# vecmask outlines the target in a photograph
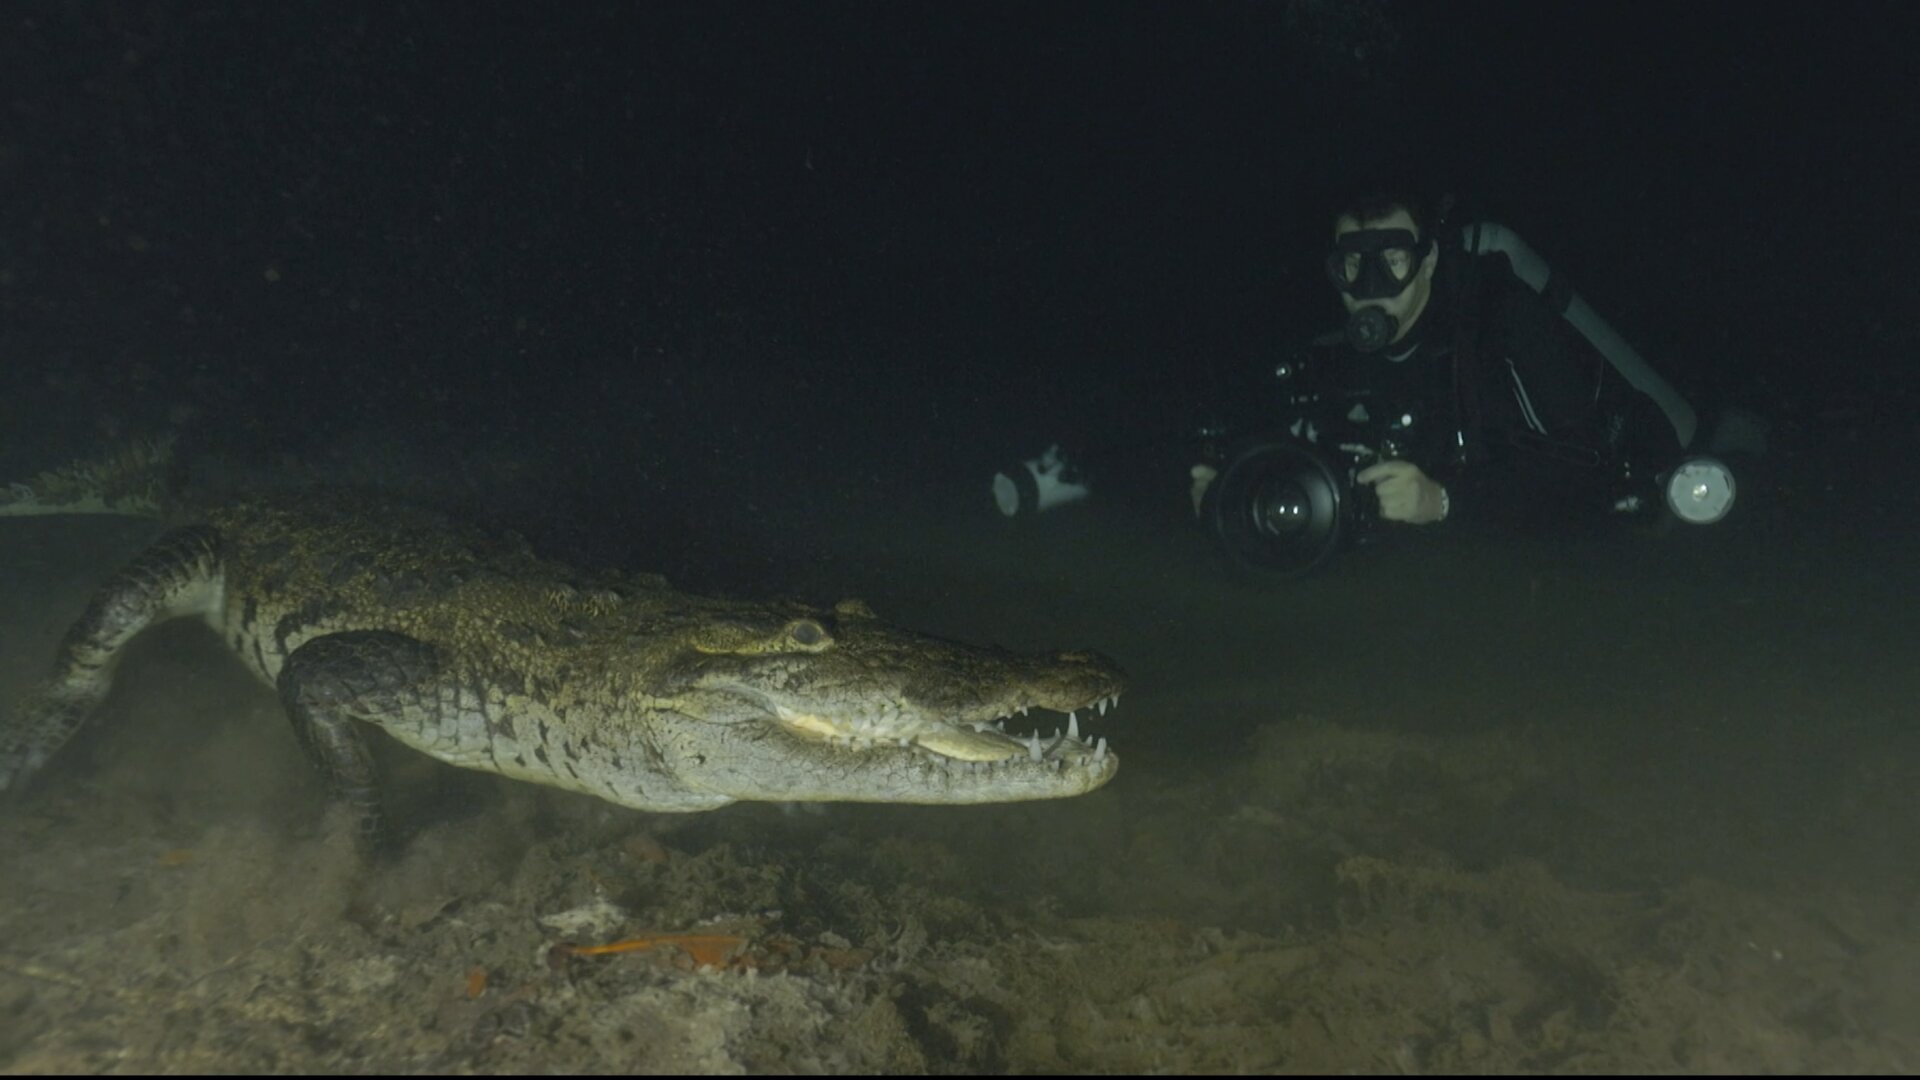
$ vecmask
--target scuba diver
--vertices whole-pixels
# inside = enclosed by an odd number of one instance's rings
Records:
[[[1377,537],[1394,525],[1433,526],[1456,521],[1553,532],[1625,515],[1702,526],[1723,520],[1735,503],[1735,478],[1724,457],[1765,453],[1765,423],[1744,409],[1724,408],[1711,425],[1512,231],[1491,222],[1449,223],[1445,201],[1432,215],[1415,199],[1389,193],[1357,199],[1337,213],[1324,271],[1348,313],[1344,329],[1245,372],[1251,384],[1222,387],[1217,408],[1198,429],[1200,461],[1190,466],[1192,510],[1237,566],[1264,576],[1291,577],[1312,572],[1336,552]],[[993,477],[992,494],[1000,512],[1010,518],[1080,501],[1091,491],[1088,473],[1056,444],[1036,458],[1009,464]]]
[[[1296,411],[1287,435],[1344,455],[1348,484],[1379,520],[1423,527],[1462,519],[1520,524],[1561,524],[1594,507],[1624,509],[1612,495],[1627,461],[1673,463],[1693,442],[1698,421],[1692,409],[1511,232],[1491,223],[1447,228],[1444,205],[1432,218],[1416,199],[1386,192],[1355,200],[1337,213],[1325,269],[1349,316],[1343,333],[1324,336],[1298,358],[1278,366],[1283,402]],[[1216,507],[1224,499],[1247,504],[1260,482],[1214,483],[1251,454],[1227,452],[1191,468],[1193,509],[1220,530],[1279,535],[1312,510],[1277,501],[1285,510]],[[1269,392],[1235,396],[1265,413],[1255,426],[1286,422]]]

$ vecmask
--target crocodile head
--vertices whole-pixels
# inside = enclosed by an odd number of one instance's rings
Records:
[[[847,801],[938,804],[1005,802],[1079,795],[1096,789],[1114,777],[1118,762],[1103,740],[1080,736],[1079,723],[1118,700],[1125,678],[1112,662],[1091,653],[1021,654],[960,644],[889,627],[858,601],[844,601],[831,612],[756,607],[689,626],[669,655],[658,655],[649,679],[649,743],[663,766],[683,787],[719,801]],[[1011,734],[1002,723],[1033,708],[1060,713],[1055,729],[1017,733],[1033,721],[1017,721]]]

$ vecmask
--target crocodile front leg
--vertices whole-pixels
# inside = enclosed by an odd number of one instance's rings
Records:
[[[128,641],[150,625],[181,615],[209,615],[217,601],[222,574],[219,535],[211,529],[198,527],[168,532],[101,588],[64,637],[52,672],[11,717],[0,723],[0,792],[24,784],[91,718],[111,687],[112,674]]]
[[[441,663],[432,647],[405,635],[384,631],[346,631],[318,637],[291,652],[278,678],[278,692],[307,756],[323,774],[334,796],[353,809],[362,850],[380,849],[391,840],[381,802],[378,779],[367,743],[355,721],[391,727],[434,707]]]

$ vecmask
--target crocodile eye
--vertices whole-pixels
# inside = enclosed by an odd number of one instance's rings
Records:
[[[827,633],[820,623],[812,619],[796,619],[787,626],[787,636],[795,643],[804,647],[815,647],[826,643],[828,639]]]

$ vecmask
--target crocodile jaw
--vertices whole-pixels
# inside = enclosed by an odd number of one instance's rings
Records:
[[[1115,777],[1119,759],[1102,738],[1081,738],[1075,712],[1057,730],[1022,737],[1006,733],[998,723],[985,720],[896,719],[884,737],[870,723],[867,735],[844,734],[853,725],[787,706],[776,706],[771,714],[719,724],[683,716],[667,726],[674,733],[657,745],[679,782],[693,789],[736,800],[972,804],[1072,797],[1094,791]],[[1110,699],[1102,697],[1087,710],[1102,710]]]
[[[1026,748],[999,760],[971,760],[950,756],[917,744],[871,744],[862,747],[763,729],[756,738],[729,738],[727,747],[717,754],[667,755],[678,781],[692,788],[737,800],[780,801],[834,801],[923,804],[978,804],[1072,797],[1090,792],[1109,782],[1118,771],[1118,757],[1100,740],[1094,744],[1061,738],[1051,749],[1043,749],[1037,761]],[[1028,744],[1008,738],[1018,748]]]

